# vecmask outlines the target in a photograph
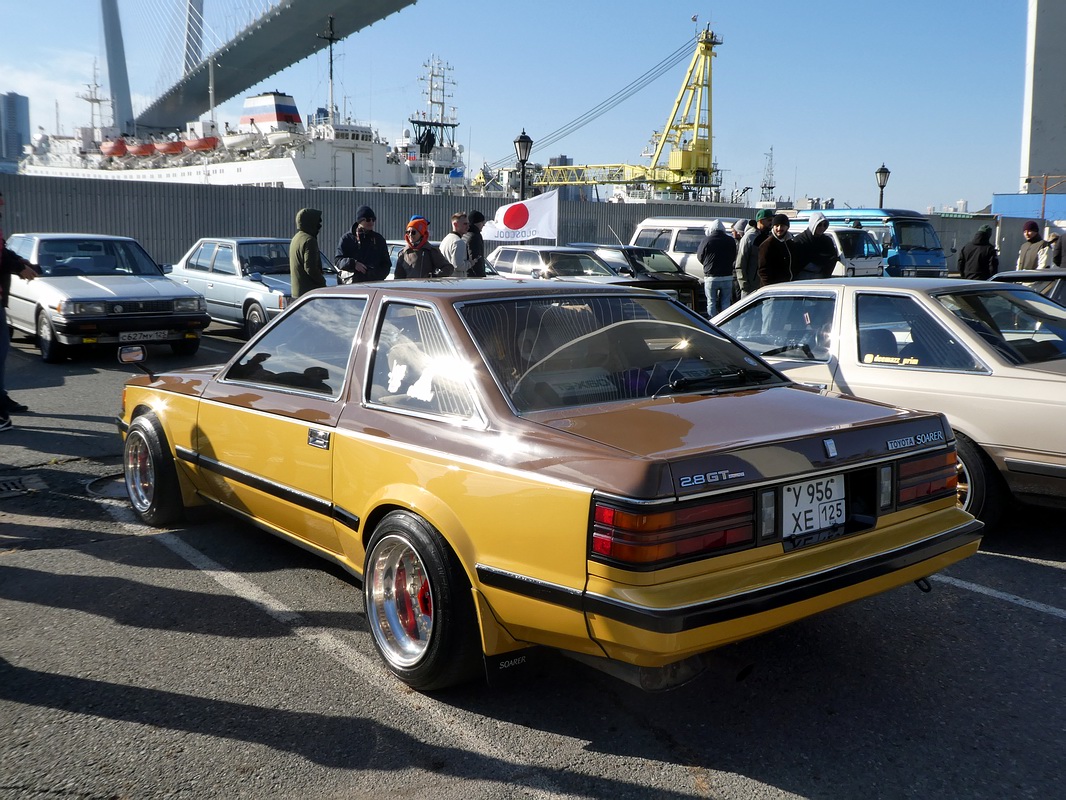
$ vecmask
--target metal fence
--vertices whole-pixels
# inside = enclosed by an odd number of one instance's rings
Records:
[[[323,229],[318,238],[323,251],[332,256],[341,236],[351,227],[357,207],[366,204],[374,208],[378,218],[377,230],[388,239],[401,239],[407,220],[418,213],[431,221],[431,236],[438,241],[450,230],[450,215],[456,211],[477,209],[490,219],[504,200],[474,196],[430,195],[376,191],[297,190],[261,187],[191,185],[156,182],[44,177],[0,174],[0,189],[6,200],[3,228],[5,232],[81,232],[133,236],[161,263],[174,263],[201,236],[264,236],[291,237],[295,232],[295,214],[303,206],[323,210]],[[619,239],[628,242],[638,222],[649,216],[725,217],[754,216],[754,209],[712,204],[672,203],[613,203],[560,201],[559,243],[582,241],[613,243]],[[996,224],[993,216],[935,215],[931,217],[948,257],[949,271],[956,272],[957,251],[972,238],[981,224]],[[1013,268],[1020,245],[1022,220],[1003,220],[994,240],[1001,244],[1001,269]]]
[[[135,181],[0,175],[0,191],[5,196],[4,232],[80,232],[130,236],[139,240],[159,263],[172,263],[182,256],[198,238],[210,236],[274,236],[288,238],[295,234],[295,215],[300,208],[311,207],[323,210],[323,229],[318,238],[323,251],[332,256],[342,235],[351,228],[356,210],[363,204],[372,206],[378,218],[377,230],[388,239],[400,239],[411,215],[421,214],[431,221],[431,236],[437,241],[450,230],[450,216],[457,211],[479,210],[490,220],[504,199],[457,195],[426,195],[376,191],[299,190],[245,186],[214,186]],[[649,215],[752,217],[753,211],[732,206],[659,203],[635,204],[560,201],[559,244],[575,241],[617,242],[612,230],[627,243],[637,223]]]

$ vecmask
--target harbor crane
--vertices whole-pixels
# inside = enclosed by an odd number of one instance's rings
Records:
[[[707,27],[697,38],[696,49],[669,118],[661,132],[654,133],[649,165],[613,164],[556,166],[545,166],[533,182],[541,187],[623,184],[635,189],[646,189],[658,195],[689,199],[708,195],[722,186],[721,174],[713,157],[712,146],[712,60],[716,55],[714,48],[722,44],[722,39]]]

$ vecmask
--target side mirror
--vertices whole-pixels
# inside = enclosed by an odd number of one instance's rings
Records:
[[[147,352],[144,345],[123,345],[118,348],[117,357],[120,364],[132,364],[138,369],[146,374],[154,381],[156,377],[152,371],[142,363],[146,360]]]
[[[173,264],[161,264],[161,269],[164,274],[169,274],[173,272]]]

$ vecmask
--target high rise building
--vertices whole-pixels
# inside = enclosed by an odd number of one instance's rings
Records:
[[[24,146],[30,143],[29,99],[25,96],[11,92],[0,95],[0,172],[15,172]]]

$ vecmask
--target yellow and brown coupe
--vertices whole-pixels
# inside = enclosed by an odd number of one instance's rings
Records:
[[[318,290],[303,297],[222,366],[134,377],[124,389],[120,428],[125,438],[125,479],[134,510],[149,525],[171,525],[189,505],[211,503],[344,566],[361,579],[373,641],[388,669],[419,691],[442,688],[521,661],[530,646],[554,647],[648,688],[668,688],[696,674],[712,649],[928,576],[977,551],[982,525],[956,506],[955,441],[944,417],[821,392],[793,383],[680,304],[656,292],[622,287],[447,280],[382,283]]]

